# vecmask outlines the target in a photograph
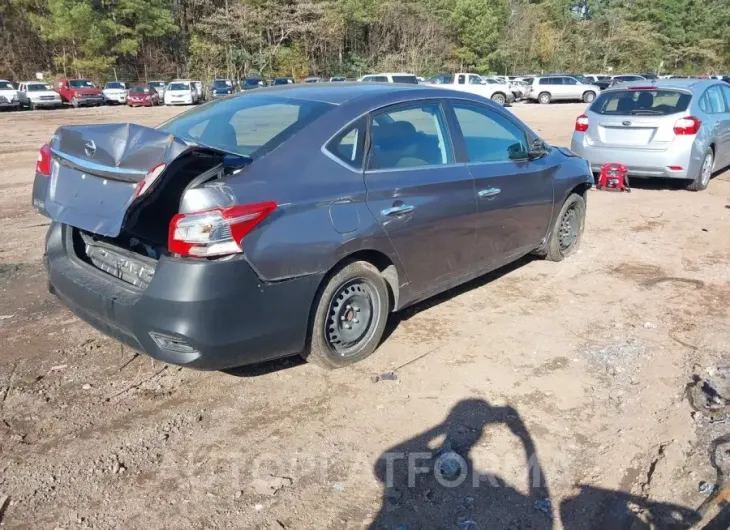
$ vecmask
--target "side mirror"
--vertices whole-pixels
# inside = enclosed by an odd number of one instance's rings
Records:
[[[535,139],[529,149],[527,158],[530,160],[535,160],[541,158],[547,154],[548,150],[546,145],[543,141],[539,139]]]

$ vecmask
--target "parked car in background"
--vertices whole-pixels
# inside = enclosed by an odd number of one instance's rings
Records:
[[[560,262],[578,249],[586,217],[585,195],[593,181],[587,162],[565,149],[551,147],[515,116],[482,97],[433,86],[392,84],[323,85],[315,88],[295,85],[264,94],[250,93],[215,101],[193,112],[182,113],[155,129],[131,124],[72,125],[59,128],[41,151],[36,167],[32,205],[51,220],[44,246],[49,289],[71,310],[101,331],[164,362],[203,369],[222,369],[298,354],[327,369],[347,366],[373,354],[383,337],[389,315],[532,253]],[[266,128],[259,126],[262,115],[269,118]]]
[[[611,76],[600,74],[584,74],[583,77],[584,77],[588,80],[590,84],[596,84],[600,81],[607,79]]]
[[[525,91],[524,88],[514,81],[510,80],[508,76],[490,76],[486,77],[482,76],[488,84],[492,81],[500,84],[505,86],[508,91],[512,93],[516,101],[522,99],[524,96]]]
[[[494,79],[486,78],[474,73],[457,73],[452,76],[444,76],[440,85],[442,87],[478,95],[491,100],[502,106],[510,104],[516,99],[507,85]],[[445,82],[450,80],[450,83]]]
[[[108,81],[102,90],[103,95],[106,103],[121,104],[125,104],[127,101],[127,95],[129,87],[127,83],[118,81]]]
[[[334,76],[336,77],[331,77],[329,78],[329,82],[346,82],[347,80],[347,78],[343,76]]]
[[[636,81],[647,81],[643,76],[636,74],[623,74],[612,76],[607,79],[601,80],[595,84],[602,90],[604,90],[611,86],[613,86],[620,83],[624,83]]]
[[[159,97],[161,102],[164,102],[164,98],[165,90],[168,82],[156,80],[158,81],[151,81],[147,83],[148,86],[156,91]]]
[[[357,81],[362,82],[396,83],[413,84],[419,84],[416,75],[405,73],[380,73],[378,74],[371,74],[363,76]]]
[[[438,74],[428,78],[423,82],[426,84],[434,84],[438,85],[447,84],[451,84],[453,81],[453,74]]]
[[[200,101],[204,101],[205,99],[204,87],[201,81],[197,80],[191,80],[190,82],[194,89],[196,94],[195,104],[199,103]]]
[[[215,99],[223,96],[230,95],[234,93],[234,84],[232,80],[228,79],[214,79],[210,84],[208,88],[209,99]]]
[[[278,77],[280,78],[275,78],[272,84],[273,86],[277,86],[293,84],[295,83],[294,79],[290,77]]]
[[[13,85],[13,84],[6,80],[0,80],[0,109],[17,110],[20,106],[20,100],[18,90]]]
[[[321,82],[321,78],[312,76],[313,77],[308,77],[303,80],[304,83],[317,83]]]
[[[177,80],[169,83],[166,88],[165,92],[164,101],[164,105],[174,105],[178,104],[187,105],[194,105],[197,101],[197,96],[196,89],[190,81],[184,80]]]
[[[98,106],[103,105],[105,100],[102,91],[98,88],[90,81],[86,79],[60,79],[54,84],[54,88],[60,95],[64,103],[69,103],[76,108],[80,106]]]
[[[245,78],[240,81],[240,87],[242,91],[245,91],[259,88],[267,86],[266,80],[256,76],[251,76]]]
[[[28,81],[19,83],[18,90],[18,94],[20,105],[29,109],[34,110],[38,108],[57,108],[63,106],[61,96],[53,90],[51,86],[44,82],[38,81]]]
[[[555,101],[582,101],[586,103],[592,103],[600,92],[599,86],[588,84],[583,84],[575,78],[571,76],[556,75],[554,76],[542,76],[533,78],[532,84],[528,86],[526,97],[529,100],[536,101],[542,104],[548,104]]]
[[[643,73],[639,75],[647,80],[655,80],[659,79],[659,76],[655,74],[651,73]]]
[[[730,85],[716,80],[657,80],[648,85],[646,81],[621,84],[604,91],[585,113],[577,119],[571,148],[575,153],[589,161],[594,172],[598,172],[604,163],[620,163],[627,167],[629,176],[644,177],[662,177],[686,180],[688,189],[698,191],[706,189],[713,173],[730,165]]]
[[[161,103],[161,99],[155,89],[145,85],[138,85],[131,88],[128,93],[127,104],[131,107],[145,106],[146,107],[156,106]]]

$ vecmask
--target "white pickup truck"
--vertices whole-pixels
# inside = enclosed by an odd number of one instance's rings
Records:
[[[515,101],[515,96],[509,89],[508,85],[501,83],[496,80],[471,73],[458,73],[451,75],[439,75],[429,79],[427,82],[440,85],[446,88],[477,94],[490,99],[496,103],[503,106],[507,106]]]

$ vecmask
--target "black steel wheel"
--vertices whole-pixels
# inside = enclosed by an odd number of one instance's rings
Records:
[[[340,368],[364,359],[375,351],[382,337],[390,308],[390,297],[387,283],[378,269],[372,264],[362,261],[356,261],[345,265],[334,272],[321,289],[315,301],[314,312],[311,324],[309,346],[303,355],[308,361],[329,369]]]
[[[580,244],[585,225],[586,207],[585,199],[577,193],[573,193],[565,201],[557,217],[548,239],[544,247],[535,253],[551,261],[561,261],[576,251]]]

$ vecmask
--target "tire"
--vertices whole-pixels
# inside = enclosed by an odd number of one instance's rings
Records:
[[[28,109],[31,111],[37,110],[34,102],[33,101],[29,101],[28,105]]]
[[[558,262],[563,260],[572,254],[579,248],[585,225],[586,207],[586,203],[583,197],[573,192],[565,201],[556,220],[544,249],[536,253],[542,256],[549,261]],[[572,237],[567,237],[567,231],[572,232]],[[566,227],[566,222],[572,225],[571,227]]]
[[[377,268],[366,261],[354,261],[342,267],[333,274],[320,290],[315,300],[309,333],[310,338],[308,347],[301,355],[309,362],[330,370],[344,367],[362,360],[371,355],[377,349],[384,332],[390,307],[390,298],[387,283]],[[349,344],[343,341],[350,339]]]
[[[507,99],[505,95],[501,93],[497,92],[498,93],[493,94],[491,98],[492,101],[499,105],[503,107],[506,105]]]
[[[79,103],[78,99],[74,97],[71,101],[73,107],[75,108],[79,108]]]
[[[687,185],[687,190],[692,191],[704,191],[708,186],[713,173],[714,161],[714,153],[712,149],[708,148],[703,159],[702,165],[700,166],[697,177]]]
[[[540,104],[544,104],[546,105],[551,103],[551,99],[552,99],[550,94],[546,92],[544,92],[539,94],[538,99],[538,100]]]
[[[593,102],[595,100],[596,96],[595,92],[591,91],[588,91],[583,94],[583,102],[589,104]]]

